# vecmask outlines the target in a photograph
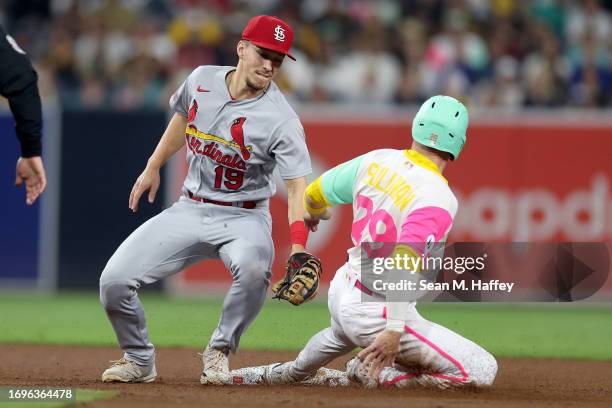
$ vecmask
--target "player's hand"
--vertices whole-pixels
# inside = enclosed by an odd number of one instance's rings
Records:
[[[314,232],[318,230],[318,225],[321,220],[329,220],[332,216],[330,209],[326,209],[324,213],[320,214],[321,215],[314,216],[307,212],[306,211],[303,217],[306,226],[310,231]]]
[[[160,184],[160,177],[159,168],[147,166],[140,176],[137,179],[131,191],[129,199],[129,208],[134,212],[136,212],[138,208],[138,203],[143,193],[148,190],[148,199],[149,203],[153,203]]]
[[[373,380],[378,381],[378,377],[383,368],[389,366],[393,366],[396,356],[399,351],[400,339],[402,333],[390,330],[385,330],[377,336],[373,343],[358,354],[358,358],[362,361],[361,368],[368,370],[368,377]]]
[[[20,157],[17,162],[16,167],[16,175],[15,186],[20,187],[25,180],[26,194],[26,204],[31,206],[45,189],[47,184],[46,175],[42,159],[40,156],[26,158]]]

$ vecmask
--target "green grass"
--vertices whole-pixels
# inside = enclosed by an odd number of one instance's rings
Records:
[[[523,305],[438,303],[434,304],[422,304],[419,308],[423,316],[463,335],[480,344],[497,356],[569,358],[590,359],[612,359],[612,307],[580,304],[557,304]],[[0,343],[30,343],[88,345],[117,345],[114,334],[95,293],[77,293],[58,296],[46,296],[26,294],[0,294]],[[156,294],[144,293],[142,298],[147,314],[151,339],[158,346],[202,347],[217,324],[221,308],[220,299],[170,299]],[[314,302],[299,307],[269,300],[255,322],[242,338],[241,347],[255,349],[286,350],[300,349],[311,335],[330,324],[326,305],[322,302]]]
[[[76,395],[76,399],[71,401],[58,401],[54,402],[40,401],[30,401],[8,402],[0,401],[0,408],[57,408],[70,407],[79,404],[83,404],[101,399],[111,398],[119,393],[116,391],[106,391],[83,389],[75,389]]]

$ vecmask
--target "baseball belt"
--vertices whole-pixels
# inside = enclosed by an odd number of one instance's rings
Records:
[[[351,285],[355,287],[363,293],[368,296],[380,298],[384,299],[387,297],[386,296],[380,293],[374,291],[369,288],[365,285],[358,279],[352,275],[347,272],[345,272],[345,276],[348,281],[349,281]]]
[[[208,199],[204,197],[200,197],[193,194],[191,191],[187,190],[188,196],[191,199],[203,203],[208,203],[216,205],[238,207],[248,209],[252,209],[256,208],[257,201],[248,201],[226,202]]]

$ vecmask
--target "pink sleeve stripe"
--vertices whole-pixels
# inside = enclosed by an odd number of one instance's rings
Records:
[[[418,251],[422,251],[429,236],[433,234],[435,242],[440,242],[452,224],[452,219],[451,215],[447,210],[440,207],[428,206],[416,210],[410,213],[406,218],[401,227],[399,242],[410,244],[419,244],[419,248],[412,248]]]

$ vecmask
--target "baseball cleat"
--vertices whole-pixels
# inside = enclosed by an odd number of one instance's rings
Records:
[[[369,378],[367,369],[361,367],[362,361],[357,357],[356,357],[347,362],[346,369],[346,373],[350,381],[360,384],[368,388],[376,388],[378,385],[378,381]]]
[[[101,378],[103,382],[143,383],[146,383],[154,381],[157,375],[154,363],[148,366],[143,366],[122,357],[120,360],[116,360],[110,361],[114,364],[111,367],[104,371]]]
[[[214,348],[207,346],[202,355],[203,365],[203,371],[199,382],[204,385],[225,385],[232,384],[232,379],[229,368],[228,356],[223,352]]]
[[[276,363],[265,366],[262,378],[263,383],[269,385],[285,385],[292,384],[298,381],[289,375],[289,369],[292,362],[287,362],[285,363]]]
[[[327,368],[323,367],[324,368],[319,368],[315,374],[310,376],[304,380],[300,382],[300,384],[309,385],[335,387],[349,386],[351,383],[346,373],[342,371]]]
[[[296,379],[289,374],[289,370],[293,362],[288,362],[284,363],[276,363],[263,367],[263,371],[261,383],[269,385],[288,385],[295,384],[333,387],[350,385],[350,382],[345,372],[324,368],[319,368],[316,372],[301,380]]]

